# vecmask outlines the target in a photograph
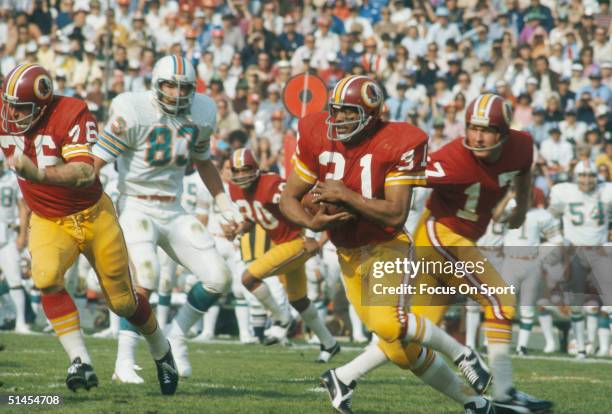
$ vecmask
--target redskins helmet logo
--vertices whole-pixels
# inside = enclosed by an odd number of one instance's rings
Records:
[[[364,103],[370,108],[374,108],[380,105],[382,101],[382,94],[378,86],[372,82],[365,82],[361,88],[361,96]]]
[[[33,91],[36,97],[41,100],[45,100],[49,98],[52,93],[52,81],[47,75],[43,74],[38,76],[35,80],[33,84]]]

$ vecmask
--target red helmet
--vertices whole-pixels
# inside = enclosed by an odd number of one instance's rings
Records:
[[[358,76],[352,75],[344,78],[339,81],[334,88],[329,103],[329,115],[327,119],[328,130],[327,135],[330,140],[347,141],[361,132],[365,129],[373,127],[380,118],[384,101],[384,97],[381,87],[373,80],[365,76]],[[359,120],[336,122],[335,111],[343,107],[357,108],[359,115]],[[342,126],[352,125],[357,124],[356,128],[349,133],[341,134],[337,132],[337,127]]]
[[[469,146],[464,139],[464,146],[469,149],[476,151],[486,151],[497,148],[503,144],[509,131],[512,118],[512,109],[509,103],[505,99],[498,95],[490,93],[486,93],[480,95],[471,102],[466,109],[466,127],[472,125],[486,127],[494,127],[498,129],[502,137],[498,143],[488,148],[474,148]]]
[[[252,152],[251,149],[241,148],[234,151],[230,159],[230,164],[232,172],[231,181],[243,189],[249,187],[256,181],[260,174],[260,170],[259,165]],[[247,175],[242,175],[238,177],[237,174],[244,167],[251,167],[251,173]]]
[[[3,104],[1,114],[3,129],[12,135],[22,134],[30,130],[43,115],[47,107],[53,101],[53,83],[49,72],[40,65],[27,63],[16,66],[6,77],[2,93],[2,100]],[[29,114],[17,118],[15,111],[17,108],[21,109],[28,108]]]

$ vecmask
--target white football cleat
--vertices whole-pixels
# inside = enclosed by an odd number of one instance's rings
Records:
[[[549,343],[551,344],[546,344],[543,350],[544,353],[547,354],[553,353],[556,351],[556,347],[554,343]]]
[[[144,379],[138,375],[134,369],[134,365],[129,363],[125,363],[118,366],[115,366],[115,370],[112,376],[112,380],[120,383],[135,384],[144,384]]]
[[[194,342],[197,343],[209,343],[214,339],[214,335],[208,332],[202,332],[202,333],[195,337],[190,340]]]
[[[97,332],[92,335],[92,337],[97,338],[117,338],[118,334],[118,332],[109,327],[101,331]]]
[[[19,325],[15,327],[14,332],[14,333],[27,335],[29,334],[33,334],[34,332],[32,331],[28,325]]]
[[[240,342],[243,344],[255,344],[259,343],[259,339],[257,337],[250,335],[245,335],[240,337]]]
[[[177,335],[175,336],[170,336],[168,339],[170,343],[176,366],[179,376],[183,378],[189,378],[192,373],[192,368],[188,358],[187,340],[184,335]]]
[[[283,345],[288,342],[287,336],[291,321],[283,325],[281,322],[277,321],[269,328],[264,331],[265,338],[264,339],[264,345],[273,345],[279,343]]]

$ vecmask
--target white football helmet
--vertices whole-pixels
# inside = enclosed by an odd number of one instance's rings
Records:
[[[152,86],[155,92],[157,101],[161,109],[168,114],[175,115],[189,110],[195,93],[196,81],[196,73],[191,63],[182,57],[174,55],[170,55],[162,58],[155,64],[152,74]],[[174,97],[166,94],[160,89],[163,82],[168,82],[176,85],[180,89],[185,85],[189,85],[190,89],[189,93],[185,96]]]

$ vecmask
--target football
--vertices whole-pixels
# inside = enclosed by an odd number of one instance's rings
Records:
[[[319,203],[315,202],[315,198],[318,193],[314,190],[313,190],[304,195],[302,199],[302,204],[308,212],[312,215],[314,215],[318,212],[320,208],[324,207],[326,209],[326,213],[331,215],[339,213],[345,211],[349,211],[348,207],[342,203],[337,203],[323,202]]]

